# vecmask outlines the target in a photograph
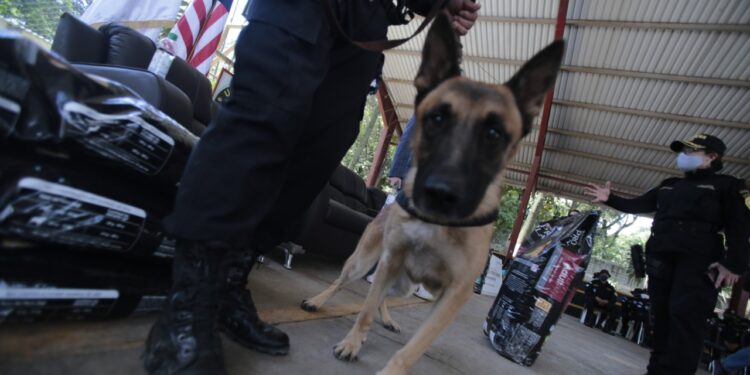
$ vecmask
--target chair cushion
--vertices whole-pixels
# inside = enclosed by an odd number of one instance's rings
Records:
[[[148,71],[139,69],[117,66],[86,64],[73,64],[76,68],[88,74],[92,74],[106,78],[124,85],[132,90],[143,99],[172,118],[189,131],[192,127],[192,105],[186,95],[176,87],[162,78]]]
[[[206,125],[210,122],[212,113],[211,84],[209,80],[202,74],[182,59],[175,58],[172,63],[166,77],[167,80],[179,88],[186,94],[193,104],[194,111],[193,115],[196,120]]]
[[[71,62],[90,63],[104,63],[107,59],[108,39],[106,35],[99,31],[93,28],[74,16],[68,13],[64,13],[61,17],[59,22],[51,49],[66,59]]]
[[[102,25],[99,30],[107,36],[109,44],[106,63],[112,65],[118,65],[138,68],[143,69],[147,69],[156,49],[155,43],[147,37],[139,32],[126,26],[113,23]]]
[[[366,185],[363,179],[355,173],[342,165],[339,165],[334,172],[329,181],[331,186],[341,194],[337,197],[332,196],[332,198],[360,212],[366,213],[368,208],[368,194]]]

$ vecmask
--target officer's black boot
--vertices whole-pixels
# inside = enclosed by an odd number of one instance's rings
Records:
[[[250,292],[246,287],[248,275],[255,261],[254,251],[232,253],[226,259],[222,267],[220,283],[220,291],[218,317],[219,329],[229,337],[243,346],[264,353],[274,355],[287,355],[289,350],[289,338],[284,332],[273,326],[264,322],[259,318]]]
[[[161,315],[150,330],[142,357],[144,367],[149,374],[176,374],[225,375],[225,371],[220,339],[216,329],[217,293],[218,272],[221,259],[226,252],[226,248],[188,241],[180,241],[177,245],[176,254],[173,263],[173,286]]]

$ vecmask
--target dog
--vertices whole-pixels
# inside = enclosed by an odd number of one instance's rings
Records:
[[[410,293],[420,283],[436,297],[433,310],[409,342],[392,357],[379,374],[406,374],[435,339],[455,317],[461,307],[472,294],[474,281],[484,268],[499,204],[505,168],[515,154],[521,139],[530,132],[533,120],[541,110],[545,95],[555,82],[563,58],[564,41],[553,42],[524,64],[511,80],[500,86],[470,80],[460,75],[461,47],[447,17],[438,16],[428,31],[422,53],[422,61],[415,80],[417,92],[415,103],[417,122],[411,141],[413,165],[407,174],[396,204],[387,205],[366,228],[354,252],[345,263],[339,277],[325,291],[302,302],[302,309],[315,312],[345,284],[361,278],[377,263],[375,277],[361,311],[349,333],[334,348],[334,356],[348,362],[356,359],[378,309],[383,326],[397,333],[400,329],[390,316],[385,302],[386,292]]]

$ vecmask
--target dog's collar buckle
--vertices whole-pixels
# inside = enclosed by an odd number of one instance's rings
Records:
[[[396,203],[408,213],[413,216],[425,222],[442,226],[459,227],[475,227],[487,225],[495,222],[499,213],[497,209],[492,211],[487,214],[478,217],[474,217],[462,220],[451,221],[441,220],[437,220],[423,216],[410,204],[410,200],[402,190],[396,195]]]

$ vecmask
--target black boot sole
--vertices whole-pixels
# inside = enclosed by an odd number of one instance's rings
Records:
[[[289,352],[289,347],[273,347],[261,346],[247,341],[227,328],[220,324],[218,329],[228,337],[240,345],[247,348],[261,353],[270,355],[275,356],[286,356]]]

